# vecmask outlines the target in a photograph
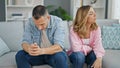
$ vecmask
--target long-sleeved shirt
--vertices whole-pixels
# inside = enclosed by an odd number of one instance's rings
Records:
[[[64,47],[64,39],[65,33],[64,24],[61,18],[57,18],[59,17],[53,16],[51,14],[50,18],[50,22],[49,22],[47,27],[46,30],[47,35],[49,40],[52,45],[57,44],[59,44],[63,49]],[[40,30],[36,27],[32,18],[29,18],[28,22],[26,23],[23,37],[22,43],[25,42],[30,43],[28,44],[37,43],[39,46],[41,43],[41,30]]]
[[[90,32],[90,39],[89,37],[90,41],[89,39],[89,45],[85,45],[83,44],[83,40],[80,38],[78,37],[80,36],[76,35],[78,34],[73,31],[73,27],[71,27],[70,30],[69,39],[70,37],[70,46],[71,46],[69,51],[68,49],[68,53],[69,55],[73,52],[82,52],[86,55],[92,50],[93,50],[96,56],[96,57],[100,57],[104,56],[105,52],[105,51],[102,45],[101,34],[101,30],[99,26],[97,29],[98,30],[94,30]]]

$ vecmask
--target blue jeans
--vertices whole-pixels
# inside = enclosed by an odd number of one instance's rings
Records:
[[[31,68],[31,66],[35,66],[47,64],[53,67],[54,68],[68,68],[67,60],[67,56],[65,52],[59,52],[55,54],[51,55],[46,55],[32,56],[27,53],[23,50],[21,50],[16,54],[16,58],[17,68]]]
[[[91,68],[92,65],[96,59],[96,57],[94,51],[92,51],[86,56],[81,52],[73,52],[69,57],[70,60],[73,65],[73,68],[83,68],[84,63],[87,63],[88,67],[89,68]]]

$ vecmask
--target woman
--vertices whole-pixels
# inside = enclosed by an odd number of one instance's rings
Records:
[[[105,51],[102,45],[101,36],[101,31],[99,26],[98,28],[98,25],[96,23],[96,14],[94,10],[91,6],[87,5],[88,6],[83,6],[78,9],[77,12],[74,23],[71,27],[70,30],[70,37],[71,47],[69,51],[68,52],[70,60],[72,63],[74,67],[75,68],[83,68],[84,63],[87,63],[88,67],[89,68],[102,68],[102,56],[104,56]]]

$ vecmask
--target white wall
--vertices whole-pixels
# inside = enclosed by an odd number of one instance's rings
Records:
[[[107,15],[108,19],[112,19],[111,18],[112,13],[111,15],[112,12],[112,0],[109,0],[108,3],[108,17]]]
[[[82,0],[70,0],[71,2],[70,1],[71,4],[70,5],[71,9],[70,7],[71,15],[73,18],[74,19],[76,15],[76,13],[79,7],[82,6]]]
[[[108,0],[109,4],[108,5],[108,19],[119,19],[120,22],[120,3],[119,5],[120,1],[120,0]]]
[[[91,5],[94,9],[95,10],[97,15],[97,19],[104,19],[105,18],[105,14],[106,4],[106,0],[97,0],[95,4],[91,4],[91,0],[83,0],[83,5]]]
[[[120,1],[120,0],[115,0],[111,2],[113,3],[112,11],[112,18],[115,19],[120,19],[120,3],[119,5]]]

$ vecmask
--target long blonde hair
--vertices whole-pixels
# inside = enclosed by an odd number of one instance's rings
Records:
[[[73,31],[77,33],[80,38],[85,38],[85,36],[87,33],[86,27],[87,29],[86,25],[88,16],[89,9],[90,11],[91,6],[87,5],[88,6],[83,6],[78,9],[76,15],[73,25]],[[96,30],[98,26],[97,26],[96,22],[92,24],[91,23],[90,30]]]

